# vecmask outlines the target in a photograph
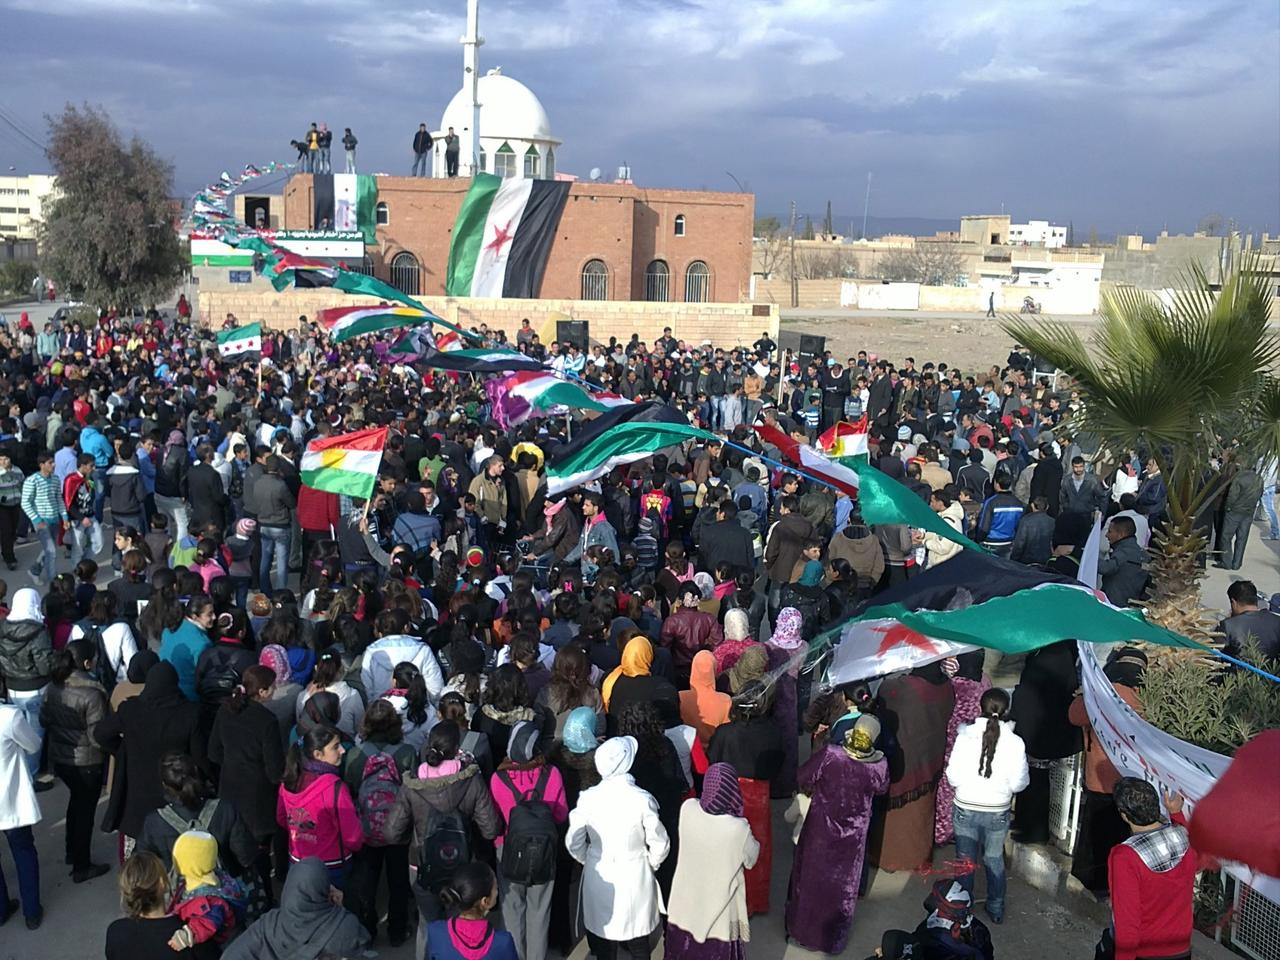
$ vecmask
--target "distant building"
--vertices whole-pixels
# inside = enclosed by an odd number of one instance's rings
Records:
[[[39,225],[43,219],[43,205],[55,190],[56,178],[52,175],[33,174],[24,176],[0,176],[0,237],[18,240],[36,240]]]
[[[1040,246],[1052,249],[1066,247],[1068,240],[1066,227],[1054,225],[1044,220],[1032,220],[1025,224],[1010,224],[1007,243],[1011,245]]]
[[[562,144],[552,133],[547,113],[539,99],[528,87],[495,68],[479,78],[480,128],[479,170],[508,178],[541,179],[557,179],[556,149]],[[451,126],[460,138],[470,127],[472,122],[468,91],[464,86],[451,100],[443,113],[440,129],[433,133],[433,176],[438,178],[446,176],[445,144],[444,137]]]
[[[982,245],[1003,245],[1008,243],[1011,218],[1007,215],[974,215],[962,216],[960,222],[960,242]]]

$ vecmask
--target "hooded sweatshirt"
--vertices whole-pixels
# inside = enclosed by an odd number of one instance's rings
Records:
[[[141,472],[134,463],[120,463],[108,469],[106,482],[111,510],[114,517],[141,516],[144,512],[144,505],[147,493]]]
[[[277,822],[289,832],[289,856],[294,862],[310,857],[318,857],[329,867],[337,867],[347,862],[364,844],[362,828],[352,797],[341,779],[337,767],[309,760],[295,792],[281,785],[277,805]]]

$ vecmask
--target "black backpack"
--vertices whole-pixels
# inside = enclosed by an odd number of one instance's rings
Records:
[[[535,787],[526,795],[519,790],[505,770],[498,771],[498,778],[511,792],[516,802],[509,815],[507,832],[502,852],[501,863],[502,875],[510,882],[528,886],[548,883],[554,878],[559,840],[559,832],[550,807],[543,799],[551,770],[550,764],[544,764]]]
[[[452,878],[457,868],[471,860],[469,828],[465,817],[458,811],[443,813],[433,809],[419,851],[417,883],[420,888],[437,894]]]
[[[113,664],[106,648],[102,634],[103,627],[85,620],[78,624],[83,632],[82,639],[94,645],[96,653],[93,675],[93,679],[103,686],[110,697],[117,683],[119,664]]]

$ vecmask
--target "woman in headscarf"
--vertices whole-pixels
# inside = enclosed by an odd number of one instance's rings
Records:
[[[570,810],[576,807],[580,794],[602,782],[594,760],[599,741],[597,734],[597,714],[589,707],[577,707],[565,719],[561,737],[552,748],[551,760],[560,771],[565,787],[566,801]],[[552,945],[567,957],[584,935],[579,897],[582,869],[562,843],[557,864],[556,879],[552,897],[551,916]]]
[[[757,645],[751,633],[747,610],[735,608],[724,612],[723,629],[725,639],[714,649],[717,674],[723,673],[732,667],[745,650]]]
[[[656,702],[666,725],[673,725],[679,722],[680,710],[679,697],[674,686],[665,678],[653,676],[651,672],[654,657],[652,644],[645,636],[635,636],[628,642],[622,653],[621,664],[606,677],[602,685],[602,696],[608,716],[607,723],[609,731],[616,729],[616,715],[625,704],[633,702]]]
[[[277,644],[268,644],[262,648],[259,654],[258,663],[272,671],[274,677],[270,697],[262,703],[276,719],[281,737],[282,749],[288,749],[290,733],[297,719],[296,712],[297,699],[302,690],[302,685],[291,681],[292,668],[289,663],[287,650]]]
[[[795,794],[798,763],[799,696],[798,679],[808,645],[803,637],[803,617],[796,608],[788,607],[781,610],[770,638],[765,647],[768,654],[768,670],[773,683],[773,704],[771,718],[781,733],[784,753],[782,763],[771,784],[771,796],[775,798],[790,798]]]
[[[764,679],[768,673],[769,654],[763,645],[757,645],[744,652],[735,665],[726,672],[731,695],[737,696],[748,686]]]
[[[691,664],[690,689],[679,693],[680,713],[683,722],[695,728],[699,740],[705,749],[715,729],[729,719],[730,696],[716,690],[716,658],[712,652],[703,650],[696,653]],[[756,647],[763,656],[763,648]]]
[[[846,946],[857,901],[874,797],[885,792],[889,779],[888,763],[874,744],[879,735],[879,722],[868,714],[858,718],[843,744],[829,745],[812,755],[799,772],[799,789],[811,797],[811,804],[797,843],[789,885],[785,919],[787,936],[809,950],[840,955]]]
[[[1053,766],[1081,751],[1081,730],[1071,724],[1068,714],[1077,686],[1076,641],[1064,640],[1031,652],[1027,657],[1019,682],[1014,691],[1011,718],[1025,743],[1030,773],[1030,785],[1017,796],[1014,807],[1014,836],[1020,843],[1046,843],[1049,837],[1050,780]]]
[[[231,944],[223,954],[224,960],[316,960],[323,955],[342,957],[359,955],[369,944],[369,936],[355,915],[333,902],[329,873],[321,861],[313,857],[296,862],[289,871],[278,907],[268,912]]]
[[[943,661],[943,671],[948,674],[956,697],[948,727],[945,759],[949,761],[960,727],[978,719],[980,701],[983,693],[991,687],[990,681],[983,673],[985,650],[975,650]],[[935,844],[943,845],[951,841],[953,834],[953,818],[952,803],[956,791],[945,775],[939,782],[936,800],[935,819]]]
[[[44,734],[40,719],[41,702],[49,682],[53,661],[53,646],[46,624],[39,593],[34,588],[22,588],[15,592],[8,614],[0,623],[0,674],[5,677],[10,702],[17,706],[42,742]],[[39,767],[40,751],[28,755],[23,760],[33,781]]]
[[[777,726],[770,718],[771,690],[765,683],[757,681],[744,686],[733,699],[729,722],[716,730],[708,748],[708,759],[713,763],[729,764],[737,773],[744,802],[744,813],[760,846],[759,859],[746,873],[746,904],[750,914],[769,912],[769,887],[772,863],[772,814],[770,804],[770,782],[777,774],[784,757],[783,739]]]
[[[946,733],[954,703],[954,691],[939,661],[884,680],[877,695],[886,727],[897,744],[890,759],[890,783],[884,816],[875,818],[868,847],[868,856],[873,864],[886,871],[913,870],[931,863],[934,840],[934,823],[937,786],[945,768]]]
[[[206,738],[200,728],[200,706],[183,697],[178,685],[178,675],[172,664],[162,661],[148,669],[142,693],[120,704],[116,712],[103,718],[96,727],[95,737],[104,749],[117,757],[116,773],[102,825],[105,831],[119,830],[125,837],[123,854],[126,858],[132,851],[134,838],[140,835],[145,815],[165,804],[161,780],[161,760],[168,753],[187,754],[199,764],[204,763]]]
[[[680,849],[670,900],[664,942],[665,960],[743,960],[749,935],[748,912],[744,872],[755,865],[761,848],[743,814],[743,802],[736,771],[728,763],[714,763],[706,770],[701,798],[685,800],[680,811]]]
[[[566,846],[573,858],[583,865],[582,899],[588,943],[596,960],[615,960],[622,946],[633,960],[648,960],[650,935],[658,925],[661,900],[655,873],[669,853],[669,838],[660,820],[656,800],[636,785],[629,773],[638,748],[632,737],[615,737],[597,747],[595,761],[602,783],[583,792],[577,805],[570,813]]]
[[[1113,790],[1120,776],[1093,731],[1082,696],[1077,693],[1068,711],[1068,720],[1083,731],[1085,750],[1085,776],[1078,831],[1072,854],[1072,875],[1099,898],[1109,895],[1108,856],[1111,848],[1127,839],[1129,830],[1117,811],[1113,797]],[[1144,684],[1147,656],[1139,647],[1125,647],[1116,651],[1103,670],[1119,697],[1138,713],[1142,714],[1141,689]]]

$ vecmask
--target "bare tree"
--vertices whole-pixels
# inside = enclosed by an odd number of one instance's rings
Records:
[[[773,276],[776,271],[781,271],[785,264],[788,256],[787,239],[779,233],[775,233],[755,242],[754,247],[754,259],[757,272],[768,278]]]
[[[914,247],[888,251],[879,257],[872,272],[880,279],[943,286],[954,285],[958,276],[964,272],[964,258],[956,246],[950,243],[918,242]]]
[[[796,274],[798,279],[844,279],[856,276],[857,261],[851,251],[836,248],[819,250],[809,249],[797,252],[796,263]]]

